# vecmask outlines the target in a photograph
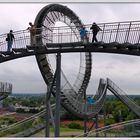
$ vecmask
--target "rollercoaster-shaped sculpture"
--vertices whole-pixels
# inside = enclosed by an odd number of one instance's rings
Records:
[[[21,57],[33,55],[36,55],[36,59],[40,70],[43,77],[47,85],[52,87],[52,92],[55,97],[56,93],[56,88],[55,69],[52,69],[49,59],[49,53],[54,53],[58,51],[63,52],[63,50],[72,52],[78,48],[77,52],[86,52],[84,53],[80,53],[80,65],[79,72],[75,81],[73,85],[70,84],[62,70],[61,91],[61,103],[64,108],[75,115],[81,118],[85,119],[89,119],[95,116],[102,108],[105,100],[107,88],[112,92],[122,101],[134,112],[140,117],[140,107],[135,104],[130,98],[109,79],[105,80],[100,78],[99,86],[97,91],[94,97],[95,103],[91,105],[87,104],[84,97],[90,79],[92,67],[92,57],[90,51],[116,53],[140,55],[139,49],[140,51],[139,42],[140,41],[139,26],[140,24],[135,23],[133,27],[131,22],[122,23],[121,27],[121,23],[101,24],[102,32],[98,35],[100,42],[92,44],[83,44],[80,39],[79,32],[80,28],[84,26],[78,16],[71,10],[68,7],[57,4],[52,4],[44,7],[38,14],[35,20],[35,25],[37,29],[36,42],[36,46],[29,46],[30,38],[28,30],[24,31],[15,32],[16,42],[12,52],[5,52],[6,41],[4,40],[7,35],[0,35],[1,45],[4,49],[0,53],[0,62],[2,62]],[[63,29],[54,27],[57,22],[63,22],[68,26]],[[86,46],[90,46],[93,45],[94,47],[93,49],[83,48]],[[37,129],[45,128],[44,125],[40,125]],[[135,35],[135,39],[131,36]],[[64,31],[67,29],[68,33]],[[68,42],[67,38],[68,36]]]
[[[65,76],[63,72],[62,73],[63,78],[61,87],[61,103],[65,109],[82,118],[91,118],[97,114],[101,109],[103,105],[106,94],[107,85],[104,80],[101,80],[99,86],[100,84],[99,89],[95,97],[94,97],[96,101],[95,104],[94,103],[90,109],[89,110],[89,105],[85,104],[84,99],[84,95],[89,82],[91,73],[92,65],[92,58],[91,53],[85,53],[84,56],[81,53],[81,60],[85,62],[81,62],[82,65],[80,67],[79,73],[75,82],[73,86],[69,83]],[[80,28],[84,26],[80,19],[79,18],[75,13],[65,6],[60,5],[56,4],[52,4],[45,7],[40,11],[36,18],[35,22],[35,26],[38,28],[47,28],[47,32],[43,32],[41,31],[37,34],[43,34],[41,35],[46,37],[47,38],[39,37],[36,38],[37,46],[43,46],[48,44],[55,43],[53,36],[55,33],[55,31],[50,29],[55,26],[55,23],[59,21],[63,22],[75,33],[75,37],[78,38],[77,33],[80,29]],[[36,57],[40,70],[45,81],[47,85],[49,85],[54,84],[52,92],[55,94],[56,90],[55,84],[52,82],[54,77],[54,73],[53,73],[48,60],[49,60],[48,56],[44,55],[37,55]],[[127,35],[126,41],[128,41],[129,37]],[[64,39],[61,39],[61,43],[62,43]],[[83,76],[81,76],[81,73],[83,73]],[[48,37],[45,36],[48,35]],[[74,28],[72,27],[75,26]],[[108,82],[109,84],[109,79]]]
[[[61,93],[62,99],[61,97],[61,102],[64,108],[78,116],[82,118],[86,118],[93,117],[97,112],[97,111],[94,106],[94,111],[88,111],[88,107],[84,105],[86,104],[85,103],[81,103],[84,93],[85,94],[89,81],[91,73],[92,61],[91,53],[84,53],[86,54],[81,54],[81,60],[84,62],[81,62],[82,66],[80,66],[79,73],[75,82],[73,86],[72,87],[65,77],[64,73],[62,74],[63,78],[63,82],[61,86]],[[48,29],[47,32],[42,33],[41,30],[39,34],[42,34],[42,36],[46,36],[48,33],[50,37],[52,33],[53,34],[54,34],[54,30],[50,30],[50,27],[54,27],[56,22],[60,21],[66,24],[71,28],[75,25],[75,28],[71,29],[75,34],[75,38],[76,36],[78,38],[76,33],[78,32],[83,25],[83,24],[79,18],[75,13],[65,6],[60,5],[56,4],[52,4],[45,7],[40,11],[36,18],[35,22],[35,26],[38,28],[42,28],[44,27]],[[41,72],[44,79],[47,84],[47,85],[51,85],[54,77],[54,73],[52,73],[52,71],[46,55],[38,55],[40,56],[36,56],[37,61]],[[51,37],[43,39],[42,37],[38,37],[36,43],[37,41],[37,45],[41,45],[42,46],[46,44],[47,43],[52,43],[53,41],[53,36]],[[55,95],[55,85],[53,88],[53,92]],[[98,106],[98,112],[102,108]],[[103,95],[99,98],[104,99]],[[80,75],[83,74],[82,76]],[[80,99],[81,101],[78,100]],[[96,106],[98,105],[93,105]]]

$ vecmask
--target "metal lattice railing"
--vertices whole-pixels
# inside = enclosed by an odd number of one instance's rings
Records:
[[[13,44],[12,48],[26,48],[26,45],[30,45],[30,34],[28,30],[20,30],[22,31],[17,31],[13,33],[15,38],[14,42],[13,40]],[[4,35],[0,35],[0,51],[7,51],[7,41],[6,40],[7,34],[2,34]]]
[[[12,84],[6,82],[4,83],[5,82],[0,82],[0,100],[2,100],[8,96],[8,95],[12,93]]]
[[[138,43],[139,43],[140,39],[140,21],[130,21],[126,22],[122,22],[104,23],[98,24],[98,25],[101,29],[97,35],[98,42],[99,41],[106,43],[116,42],[120,43],[124,43],[128,42],[133,44]],[[64,43],[64,42],[68,43],[73,42],[77,42],[81,41],[79,32],[78,29],[76,33],[76,37],[74,32],[71,31],[77,29],[73,29],[77,27],[72,27],[72,28],[72,30],[69,27],[65,26],[66,27],[62,27],[54,28],[53,36],[53,40],[52,43]],[[86,29],[88,32],[87,37],[88,35],[89,41],[90,43],[92,39],[92,31],[90,30],[91,24],[87,24],[89,25],[85,25]],[[53,35],[49,36],[49,33],[47,37],[48,38],[52,36]],[[49,41],[46,43],[50,43],[49,40],[50,39],[46,39]]]
[[[122,90],[114,83],[113,84],[113,80],[112,82],[108,77],[107,80],[107,84],[109,89],[118,97],[133,111],[139,116],[140,116],[140,107],[136,104],[134,100],[133,100]]]
[[[130,21],[126,22],[119,22],[105,23],[101,23],[97,25],[102,29],[97,35],[97,38],[99,42],[109,43],[114,42],[123,43],[127,43],[136,44],[140,42],[140,21]],[[80,42],[81,40],[79,30],[78,31],[77,27],[73,26],[71,28],[67,26],[62,26],[58,27],[50,27],[49,29],[44,27],[40,29],[36,29],[40,31],[35,35],[36,41],[38,37],[42,39],[43,45],[46,45],[46,43],[63,43]],[[27,45],[30,45],[30,34],[29,30],[22,30],[14,32],[15,40],[13,44],[13,48],[26,48]],[[7,34],[4,34],[0,35],[0,51],[6,51],[7,49],[7,45],[6,38]],[[91,24],[87,24],[89,25],[85,25],[86,29],[88,32],[87,37],[88,35],[89,41],[90,43],[92,39],[92,31],[90,30]]]
[[[0,129],[0,133],[1,135],[0,136],[4,136],[8,134],[10,135],[11,134],[9,133],[14,134],[9,131],[13,131],[11,130],[21,127],[29,123],[34,121],[35,119],[39,118],[43,118],[45,115],[45,110],[43,110],[38,113],[29,117],[22,120],[18,122],[8,126],[9,127],[5,127]],[[55,104],[54,104],[51,106],[54,111],[55,105]]]
[[[96,137],[98,134],[98,137],[124,137],[139,136],[140,134],[140,119],[135,119],[137,120],[131,120],[114,124],[99,128],[95,130],[91,131],[87,133],[86,132],[86,136],[89,137]],[[83,137],[85,134],[81,134],[83,135],[77,136],[78,137]]]
[[[12,84],[6,82],[4,83],[5,82],[0,82],[0,93],[11,93],[12,91]]]

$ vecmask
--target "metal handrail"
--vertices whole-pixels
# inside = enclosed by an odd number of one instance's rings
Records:
[[[137,105],[134,100],[133,100],[122,90],[114,83],[108,78],[107,79],[108,88],[118,97],[133,111],[139,116],[140,116],[140,106]]]
[[[0,90],[1,94],[3,92],[12,92],[12,84],[10,83],[5,82],[4,84],[4,82],[0,82]]]
[[[0,132],[2,132],[6,131],[10,129],[14,129],[13,128],[24,124],[25,123],[26,123],[35,119],[38,117],[46,116],[45,115],[46,110],[45,109],[41,111],[40,112],[29,117],[24,119],[9,126],[5,128],[0,129]],[[54,111],[55,105],[55,104],[54,104],[52,105],[51,106]]]
[[[126,42],[130,43],[135,44],[139,42],[140,34],[140,21],[130,21],[126,22],[119,22],[105,23],[101,23],[97,25],[102,29],[97,35],[98,42],[99,41],[101,41],[105,43],[115,42],[122,43]],[[50,38],[52,38],[51,43],[65,43],[77,42],[81,41],[80,36],[79,30],[74,26],[71,27],[71,28],[67,26],[62,26],[58,27],[50,27],[51,33],[49,35],[48,28],[42,27],[44,28],[36,28],[36,30],[40,30],[39,33],[36,34],[35,38],[41,37],[42,40],[44,40],[44,43],[50,43],[49,37]],[[13,48],[26,48],[27,45],[30,45],[30,34],[29,30],[19,30],[21,31],[16,31],[13,33],[15,37],[15,42],[14,40]],[[0,51],[6,51],[7,49],[7,43],[5,39],[6,39],[7,34],[3,34],[1,35],[0,36]],[[90,31],[91,24],[84,25],[88,31],[88,34],[89,42],[91,42],[92,34],[91,29]]]
[[[117,127],[124,126],[127,128],[127,126],[131,126],[137,124],[135,125],[139,124],[140,126],[140,119],[134,119],[136,120],[132,120],[121,122],[116,124],[112,124],[104,127],[99,128],[95,130],[93,130],[89,132],[87,132],[87,133],[76,136],[77,137],[81,137],[86,135],[85,134],[87,135],[86,136],[94,136],[97,134],[95,133],[100,133],[104,132],[104,133],[110,130],[110,131],[116,129]]]

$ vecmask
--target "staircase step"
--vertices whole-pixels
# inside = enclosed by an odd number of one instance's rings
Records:
[[[39,50],[43,49],[46,50],[46,46],[42,45],[34,46],[28,45],[25,47],[29,50],[41,49]]]
[[[15,53],[12,51],[8,52],[10,51],[2,51],[0,52],[1,56],[6,55],[4,56],[9,55],[13,55]]]
[[[26,45],[28,46],[25,47],[29,50],[35,50],[36,49],[35,46]]]
[[[13,48],[12,50],[15,52],[27,52],[27,48]]]

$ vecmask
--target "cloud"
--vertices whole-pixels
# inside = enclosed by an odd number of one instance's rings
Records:
[[[34,57],[30,57],[26,58],[22,58],[15,60],[14,60],[0,64],[0,70],[1,68],[0,76],[0,80],[4,82],[9,82],[13,84],[13,92],[24,93],[33,93],[31,92],[37,93],[41,93],[46,91],[46,86],[44,81],[38,68],[36,61]]]

